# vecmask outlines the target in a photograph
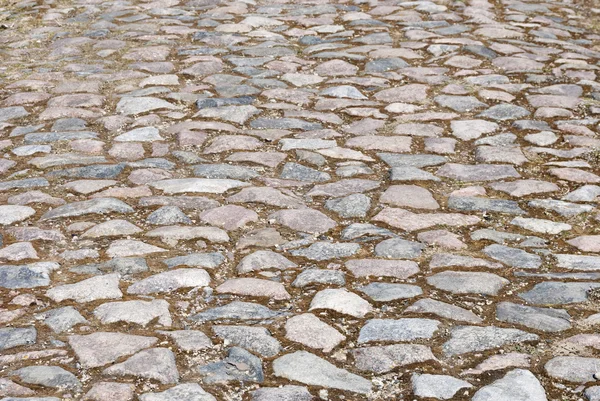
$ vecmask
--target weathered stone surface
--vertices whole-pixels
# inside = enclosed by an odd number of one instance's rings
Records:
[[[211,280],[209,275],[204,269],[176,269],[167,272],[159,273],[136,282],[129,286],[127,290],[128,294],[141,294],[168,293],[182,288],[197,287],[204,287],[209,285]]]
[[[534,374],[527,370],[520,369],[516,369],[509,372],[502,378],[488,385],[483,387],[474,394],[473,401],[508,401],[512,400],[535,401],[547,401],[546,393],[544,388]]]
[[[305,351],[297,351],[297,352],[280,357],[273,362],[273,369],[276,376],[285,378],[310,385],[339,389],[361,394],[366,394],[370,392],[372,386],[370,381],[362,377],[339,368],[323,359]]]
[[[430,397],[443,400],[450,399],[462,389],[474,387],[469,382],[449,376],[443,375],[419,374],[413,373],[411,378],[412,388],[414,395],[420,397]]]
[[[404,342],[418,339],[431,338],[438,329],[440,322],[432,319],[407,318],[401,319],[374,319],[370,320],[361,328],[358,339],[358,343],[363,343],[383,341]]]
[[[156,380],[163,384],[174,383],[178,382],[179,376],[173,352],[165,348],[151,348],[139,352],[130,357],[124,362],[116,364],[104,369],[103,373],[106,375],[119,376],[133,376],[148,379]]]
[[[124,356],[133,354],[145,348],[149,348],[159,340],[154,337],[139,336],[120,333],[106,332],[97,332],[87,335],[73,335],[68,338],[69,344],[73,349],[78,358],[80,364],[85,368],[91,368],[103,366],[115,361]]]
[[[102,299],[117,299],[122,297],[122,293],[119,288],[119,274],[107,274],[107,275],[89,278],[73,284],[67,284],[52,288],[46,292],[46,296],[56,302],[61,302],[65,300],[73,300],[80,303],[90,302]]]
[[[233,347],[229,349],[227,357],[220,361],[198,367],[198,372],[203,378],[203,382],[207,384],[213,384],[226,383],[232,381],[246,381],[262,383],[264,379],[264,375],[261,360],[247,351],[238,347]]]
[[[5,350],[17,347],[24,345],[28,345],[33,344],[37,341],[37,330],[33,327],[24,327],[22,328],[18,327],[16,328],[0,328],[0,350]]]
[[[325,289],[317,293],[312,300],[310,305],[309,310],[317,310],[321,309],[332,310],[336,312],[356,317],[363,317],[373,310],[368,301],[355,294],[344,289]]]
[[[347,338],[334,328],[323,322],[314,315],[309,313],[298,315],[287,320],[285,326],[286,338],[291,341],[297,342],[312,348],[321,350],[326,353],[330,352],[339,344]]]
[[[153,392],[141,394],[139,397],[140,401],[178,401],[182,400],[197,401],[216,401],[216,398],[206,391],[197,383],[183,383],[170,388],[162,392]]]
[[[451,331],[451,338],[443,344],[442,348],[445,355],[450,356],[497,348],[504,345],[529,341],[536,341],[540,338],[536,335],[517,329],[509,329],[490,326],[485,327],[467,326],[454,327]]]
[[[396,368],[414,364],[432,361],[437,361],[430,348],[424,345],[414,344],[393,344],[395,345],[377,346],[356,348],[352,352],[357,370],[373,372],[378,374],[388,372]]]
[[[281,345],[276,339],[272,337],[268,330],[262,327],[238,326],[231,326],[224,325],[220,326],[213,326],[214,333],[223,340],[241,347],[265,357],[272,357],[278,354],[281,350]]]
[[[441,290],[449,291],[454,294],[467,294],[472,293],[486,295],[497,295],[500,290],[505,286],[509,284],[509,280],[492,273],[480,272],[471,272],[445,271],[434,275],[427,278],[427,283]]]

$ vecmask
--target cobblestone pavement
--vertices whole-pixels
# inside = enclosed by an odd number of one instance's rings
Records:
[[[600,136],[599,34],[594,33],[596,9],[568,1],[234,0],[4,0],[0,6],[0,295],[0,400],[223,401],[395,400],[556,401],[600,401]]]

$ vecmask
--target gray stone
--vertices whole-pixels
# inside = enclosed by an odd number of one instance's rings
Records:
[[[509,284],[509,280],[492,273],[482,272],[445,271],[428,277],[427,283],[439,289],[448,291],[454,294],[478,294],[495,296],[505,286]]]
[[[12,328],[4,327],[6,328],[0,328],[0,350],[6,350],[24,345],[28,345],[35,344],[37,340],[37,332],[34,327]]]
[[[227,357],[220,361],[198,367],[198,372],[202,377],[203,382],[207,384],[221,384],[233,381],[254,382],[261,383],[265,380],[261,360],[244,349],[236,347],[229,348]]]
[[[600,371],[600,359],[596,358],[590,358],[575,356],[556,356],[546,363],[544,367],[548,375],[549,375],[555,379],[578,383],[584,383],[596,381],[595,375]]]
[[[415,259],[420,257],[425,245],[418,242],[409,241],[399,238],[391,238],[378,243],[375,248],[375,253],[377,256],[395,259]]]
[[[73,300],[79,303],[91,302],[96,300],[105,299],[112,299],[121,298],[123,295],[119,288],[119,283],[120,279],[119,274],[114,273],[101,276],[94,277],[77,282],[73,284],[67,284],[49,289],[45,295],[56,302],[61,302],[65,300]]]
[[[298,274],[292,284],[293,287],[302,288],[314,284],[326,284],[342,286],[346,283],[344,272],[338,270],[318,269],[311,269],[303,270],[300,274]]]
[[[149,224],[160,225],[187,224],[191,224],[192,220],[188,216],[183,213],[179,207],[175,206],[163,206],[150,214],[146,220]]]
[[[426,298],[419,300],[409,307],[405,309],[405,312],[420,313],[433,314],[437,316],[457,321],[461,321],[471,323],[480,323],[484,320],[472,312],[468,310],[455,305],[450,304],[432,299]]]
[[[134,212],[133,208],[122,201],[114,198],[98,198],[90,200],[71,203],[58,207],[49,211],[42,216],[40,220],[49,220],[59,218],[80,216],[90,214],[123,213],[130,213]]]
[[[157,274],[138,281],[129,286],[127,290],[128,294],[138,294],[169,293],[181,288],[198,287],[205,287],[209,285],[211,280],[209,275],[204,269],[184,269],[177,269]]]
[[[405,284],[398,284],[378,282],[373,282],[359,289],[362,292],[368,296],[373,300],[377,302],[386,302],[401,299],[413,298],[423,293],[422,289],[418,286]]]
[[[328,209],[335,212],[344,218],[365,217],[371,206],[371,199],[367,196],[363,194],[352,194],[345,197],[326,201],[325,206]]]
[[[509,104],[500,104],[491,107],[486,110],[478,115],[478,117],[487,118],[498,121],[514,120],[525,117],[530,115],[530,112],[526,109],[522,107]]]
[[[280,377],[310,385],[343,390],[363,394],[368,394],[371,390],[372,386],[370,381],[362,377],[339,368],[323,359],[305,351],[297,351],[280,357],[273,362],[273,369],[275,376]]]
[[[305,249],[295,250],[290,252],[292,255],[304,257],[313,260],[320,261],[334,259],[349,257],[357,253],[360,249],[360,245],[355,243],[341,243],[317,242]]]
[[[336,312],[356,317],[363,317],[372,311],[372,307],[366,300],[355,294],[344,289],[326,289],[318,292],[313,298],[309,307],[309,311],[320,309],[332,310]]]
[[[359,344],[371,342],[387,341],[394,342],[400,342],[413,341],[417,339],[427,339],[432,337],[439,328],[440,322],[432,319],[410,318],[395,319],[374,319],[368,320],[366,324],[361,328],[358,339]]]
[[[179,379],[179,375],[176,364],[174,355],[172,351],[166,348],[152,348],[138,352],[125,361],[121,363],[115,364],[103,370],[103,374],[121,377],[126,376],[133,376],[141,378],[155,380],[163,384],[177,383]]]
[[[158,393],[154,392],[144,393],[138,396],[140,401],[216,401],[216,398],[206,391],[197,383],[183,383],[185,384],[180,384]]]
[[[451,376],[443,375],[421,374],[413,373],[411,377],[412,389],[415,396],[419,397],[440,399],[445,400],[453,398],[455,394],[462,389],[472,388],[473,386],[468,382],[455,378]]]
[[[160,331],[157,333],[168,336],[177,344],[178,349],[188,352],[192,352],[207,349],[213,346],[212,342],[208,336],[201,331],[193,330],[177,330],[173,331]]]
[[[11,224],[23,221],[35,214],[35,210],[29,206],[11,205],[0,205],[0,225],[11,225]]]
[[[472,401],[547,401],[546,393],[544,388],[536,377],[530,371],[521,369],[516,369],[509,372],[502,378],[488,385],[483,387],[474,394]]]
[[[493,244],[483,249],[483,253],[494,259],[512,267],[531,269],[537,268],[541,266],[542,260],[540,256],[532,254],[522,250],[501,245]]]
[[[497,348],[510,344],[534,341],[538,341],[540,336],[516,329],[501,328],[492,326],[481,327],[473,326],[460,326],[451,329],[449,340],[443,344],[442,349],[446,356],[451,356]]]
[[[159,340],[154,337],[150,337],[108,332],[96,332],[88,335],[73,335],[68,338],[69,344],[78,358],[80,363],[83,368],[91,368],[100,367],[113,362],[124,356],[133,354],[145,348],[149,348]]]
[[[568,312],[563,309],[554,309],[533,307],[506,302],[502,302],[498,304],[496,312],[498,320],[515,324],[519,324],[537,330],[548,332],[554,332],[563,331],[571,328],[570,322],[571,318]]]
[[[506,178],[519,178],[520,176],[513,166],[507,165],[494,165],[488,164],[466,165],[460,164],[448,163],[437,170],[436,175],[461,181],[473,182],[480,181],[494,181]]]
[[[323,172],[304,166],[300,164],[290,162],[284,165],[280,175],[280,178],[293,180],[297,180],[311,182],[320,182],[327,181],[331,179],[330,174]]]
[[[567,254],[555,254],[553,255],[556,259],[557,263],[557,267],[562,268],[573,270],[577,270],[592,271],[600,270],[600,257],[598,256],[581,255]]]
[[[226,259],[224,255],[218,252],[213,252],[209,253],[191,253],[187,255],[175,257],[163,260],[163,263],[167,265],[168,268],[172,268],[180,266],[195,267],[200,267],[212,269],[217,267],[224,263]]]
[[[25,265],[0,265],[0,287],[13,289],[24,288],[32,288],[44,286],[48,286],[50,283],[50,273],[61,266],[55,262],[39,262]]]
[[[282,315],[281,313],[273,311],[265,306],[254,303],[237,301],[233,301],[227,305],[211,308],[190,317],[190,320],[200,322],[218,320],[258,320],[256,321],[271,319]]]
[[[130,258],[114,258],[105,262],[74,267],[69,270],[72,272],[82,274],[93,274],[98,275],[106,273],[118,273],[124,275],[131,275],[147,271],[148,267],[145,258],[128,257]]]
[[[275,387],[271,388],[267,387],[259,388],[251,393],[252,397],[251,401],[309,401],[313,400],[313,397],[306,387],[291,385],[286,385],[281,387]]]
[[[312,314],[306,313],[289,318],[285,325],[286,337],[288,340],[297,342],[314,349],[319,349],[326,353],[330,352],[339,344],[347,338],[334,328],[322,321]]]
[[[537,284],[528,291],[519,294],[519,297],[530,303],[540,305],[560,305],[584,302],[588,299],[589,291],[600,287],[600,283],[590,282],[561,282],[548,281]]]
[[[164,300],[140,301],[142,300],[132,300],[130,301],[105,303],[97,307],[93,312],[94,316],[104,324],[108,324],[118,322],[122,322],[133,323],[145,326],[155,319],[158,319],[158,324],[165,326],[169,326],[173,323],[169,311],[169,303]]]
[[[395,344],[393,345],[365,347],[357,348],[351,351],[355,361],[356,368],[362,371],[366,371],[373,372],[377,374],[385,373],[399,367],[431,361],[437,361],[430,348],[424,345],[414,344]]]
[[[272,357],[278,354],[282,348],[278,340],[273,337],[266,328],[262,327],[240,326],[213,326],[212,329],[216,335],[228,343],[241,347],[265,357]]]
[[[12,372],[12,374],[19,377],[20,381],[28,384],[39,385],[45,387],[49,387],[64,390],[68,390],[77,391],[81,390],[81,383],[74,374],[58,366],[28,366]]]
[[[498,199],[492,199],[476,197],[466,197],[450,196],[448,200],[448,207],[451,209],[470,212],[474,211],[493,212],[512,214],[525,214],[525,211],[520,208],[517,202],[508,200]]]
[[[43,319],[44,324],[51,328],[54,333],[61,333],[69,330],[77,324],[89,323],[75,308],[71,306],[54,309],[37,315],[37,317]]]
[[[266,251],[257,251],[244,257],[237,266],[238,273],[247,273],[255,271],[267,270],[271,269],[282,270],[297,268],[298,266],[282,255],[274,252],[264,250]]]

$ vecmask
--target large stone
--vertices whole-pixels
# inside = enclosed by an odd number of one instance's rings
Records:
[[[176,364],[175,357],[172,351],[166,348],[153,348],[141,351],[132,356],[125,361],[111,366],[103,370],[103,374],[115,376],[119,377],[134,376],[139,378],[155,380],[163,384],[177,383],[179,379],[179,375]]]
[[[19,328],[21,327],[11,328],[6,327],[4,328],[0,328],[0,350],[6,350],[24,345],[30,345],[36,343],[37,339],[37,330],[33,327],[27,327]]]
[[[81,388],[81,383],[74,374],[58,366],[28,366],[12,372],[13,375],[19,377],[20,381],[27,384],[31,384],[63,390],[79,391]]]
[[[309,308],[309,311],[323,309],[332,310],[336,312],[356,317],[363,317],[373,309],[369,302],[357,295],[344,289],[327,289],[320,291],[314,296]]]
[[[420,397],[428,398],[428,397],[445,400],[453,398],[455,394],[462,389],[465,389],[473,387],[469,382],[445,375],[438,375],[413,373],[411,379],[413,392],[415,396]]]
[[[544,367],[547,373],[553,378],[570,382],[585,383],[597,380],[595,376],[600,370],[600,359],[596,358],[590,358],[575,356],[558,356],[548,361]]]
[[[498,303],[496,312],[498,320],[511,323],[518,324],[537,330],[548,332],[554,332],[563,331],[571,328],[569,313],[563,309],[554,309],[533,307],[506,302]]]
[[[393,345],[365,347],[357,348],[351,351],[355,361],[356,368],[362,371],[367,371],[379,374],[388,372],[398,367],[427,362],[432,361],[436,362],[437,360],[428,346],[416,344],[395,344]]]
[[[372,386],[370,381],[362,377],[341,369],[321,358],[306,351],[297,351],[280,357],[273,362],[273,369],[275,376],[281,377],[310,385],[343,390],[363,394],[368,394],[371,390]]]
[[[120,277],[119,274],[114,273],[101,276],[94,277],[80,281],[74,284],[67,284],[52,288],[46,292],[46,296],[56,302],[61,302],[65,300],[73,300],[79,303],[84,303],[102,299],[117,299],[122,297],[122,293],[119,288]]]
[[[492,273],[482,272],[445,271],[434,275],[427,278],[427,283],[439,289],[448,291],[454,294],[470,294],[495,295],[505,286],[509,284],[509,280]]]
[[[526,342],[539,340],[539,336],[516,329],[501,328],[492,326],[481,327],[473,326],[460,326],[452,329],[450,333],[451,336],[449,340],[443,344],[442,349],[445,355],[450,356],[497,348],[510,344]]]
[[[295,316],[287,320],[285,325],[286,337],[288,340],[300,343],[308,347],[321,350],[326,353],[330,352],[340,343],[347,338],[337,330],[319,319],[315,315],[308,313]]]
[[[68,338],[69,344],[75,353],[82,367],[87,368],[91,368],[100,367],[113,362],[122,357],[133,354],[145,348],[149,348],[157,342],[157,338],[120,333],[106,332],[97,332],[87,335],[73,335]]]
[[[264,379],[264,375],[261,360],[244,349],[237,347],[233,347],[229,349],[227,357],[220,361],[198,367],[198,372],[203,378],[203,382],[207,384],[223,384],[231,381],[238,382],[238,381],[263,383]]]
[[[127,290],[128,294],[138,294],[169,293],[181,288],[198,287],[205,287],[209,285],[211,280],[209,275],[204,269],[187,269],[177,269],[157,274],[138,281],[129,286]]]
[[[280,342],[272,336],[266,328],[262,327],[238,326],[221,325],[212,327],[214,333],[228,343],[241,347],[265,357],[272,357],[276,355],[280,352],[281,348]]]
[[[36,213],[34,209],[28,206],[10,205],[0,205],[0,225],[9,225],[25,220]]]
[[[183,383],[170,388],[162,392],[150,392],[139,395],[139,400],[142,401],[216,401],[216,398],[206,391],[197,383]]]
[[[370,320],[361,328],[358,339],[359,344],[364,343],[384,341],[395,342],[411,341],[419,339],[427,339],[432,338],[439,327],[440,322],[432,319],[410,318],[395,319],[374,319]]]
[[[47,220],[59,218],[80,216],[88,214],[124,213],[133,213],[134,209],[122,201],[114,198],[97,198],[90,200],[71,203],[58,207],[49,211],[42,216],[40,220]]]
[[[516,369],[509,372],[502,378],[488,385],[483,387],[474,394],[472,401],[547,401],[546,394],[544,388],[536,377],[530,371],[521,369]]]

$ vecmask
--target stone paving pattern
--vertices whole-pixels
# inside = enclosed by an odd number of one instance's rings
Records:
[[[594,33],[593,19],[600,11],[568,1],[451,0],[306,0],[25,0],[0,4],[0,295],[0,400],[5,401],[215,401],[404,400],[543,401],[600,401],[600,136],[600,33]]]

